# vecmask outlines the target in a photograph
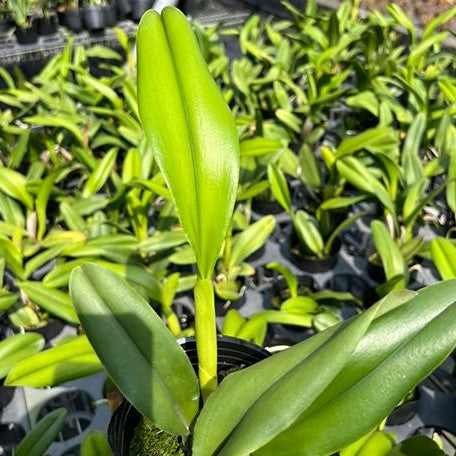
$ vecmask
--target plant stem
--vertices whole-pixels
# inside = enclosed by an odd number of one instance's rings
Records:
[[[203,400],[206,400],[209,396],[217,387],[217,341],[215,315],[214,292],[213,284],[211,279],[204,279],[199,276],[194,287],[195,309],[195,321],[196,337],[198,360],[198,373]]]

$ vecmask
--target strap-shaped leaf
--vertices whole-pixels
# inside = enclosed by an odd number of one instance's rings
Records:
[[[299,440],[299,433],[291,437],[278,451],[276,447],[267,454],[286,454],[288,448],[293,455],[302,454],[331,454],[374,428],[421,379],[441,362],[456,344],[456,305],[456,279],[434,285],[415,293],[407,291],[393,292],[381,301],[377,316],[356,349],[340,372],[305,412],[308,417],[323,413],[326,408],[331,408],[332,417],[324,416],[313,429],[313,433],[305,431],[306,438]],[[223,444],[255,403],[266,399],[265,393],[304,360],[312,355],[339,331],[341,326],[351,325],[350,320],[324,331],[289,349],[226,378],[204,407],[195,427],[194,452],[203,456],[213,454],[215,450],[224,448]],[[302,383],[295,391],[294,397],[307,394],[307,383]],[[263,439],[263,416],[257,416],[256,429]],[[346,401],[339,407],[332,407],[333,402],[342,400],[346,392],[350,394],[350,401]],[[312,373],[316,377],[320,376],[321,362]],[[338,346],[331,355],[336,359],[340,356]],[[336,443],[329,449],[319,450],[325,445],[330,445],[333,439]],[[424,367],[417,369],[417,355]],[[395,351],[401,352],[399,363]],[[231,407],[222,407],[228,400]],[[357,390],[358,383],[362,383],[363,387]],[[347,420],[348,414],[354,422]],[[427,346],[420,337],[426,339]],[[401,374],[396,376],[395,369]],[[368,405],[369,411],[363,412]],[[428,332],[427,326],[433,326]],[[288,403],[282,406],[288,408]]]
[[[422,179],[424,176],[423,168],[421,163],[419,154],[423,136],[425,132],[426,124],[426,113],[419,113],[415,118],[407,133],[402,152],[402,161],[403,171],[406,182],[409,186]]]
[[[193,32],[184,15],[176,9],[170,7],[164,9],[161,16],[152,10],[143,16],[138,32],[138,98],[141,121],[150,146],[170,188],[181,223],[195,252],[200,275],[204,278],[210,277],[228,227],[235,200],[239,173],[239,143],[233,117],[219,91],[207,68]]]
[[[74,305],[90,342],[109,374],[122,392],[139,411],[163,430],[176,434],[188,434],[190,424],[198,410],[199,392],[196,376],[189,360],[160,318],[140,295],[118,276],[112,272],[88,263],[74,270],[70,280],[70,290]]]
[[[398,246],[395,241],[391,236],[385,224],[378,220],[374,220],[371,224],[372,237],[377,251],[381,258],[387,281],[396,277],[403,277],[396,285],[397,288],[404,288],[407,281],[408,271],[404,258]]]
[[[56,289],[45,286],[40,282],[29,281],[19,282],[18,280],[17,284],[19,288],[25,292],[29,299],[50,313],[70,323],[76,324],[79,323],[77,316],[68,294]]]
[[[451,352],[456,347],[456,307],[454,303],[432,320],[420,331],[401,345],[397,350],[385,357],[379,365],[328,403],[305,413],[295,424],[257,453],[260,455],[277,455],[279,450],[281,455],[329,455],[348,443],[355,440],[381,422],[414,386],[433,371]],[[294,450],[300,442],[302,446],[299,451]],[[344,417],[342,427],[340,420]]]
[[[251,225],[240,233],[233,237],[229,261],[229,268],[235,267],[263,246],[274,230],[276,225],[275,218],[271,215],[264,217]]]
[[[42,456],[56,438],[60,431],[67,417],[67,410],[63,408],[58,408],[45,416],[37,423],[18,445],[14,452],[15,456]]]
[[[439,237],[434,239],[430,243],[430,248],[433,262],[443,280],[456,278],[456,246],[448,239]]]
[[[223,441],[221,451],[216,454],[233,456],[249,454],[261,447],[275,436],[294,422],[299,416],[328,385],[346,363],[367,329],[377,310],[373,308],[356,321],[354,325],[347,325],[340,327],[337,333],[320,333],[318,337],[311,338],[307,344],[301,344],[283,356],[276,356],[274,366],[268,375],[261,375],[264,363],[251,366],[249,378],[242,374],[241,383],[247,392],[246,401],[230,401],[229,421],[223,415],[221,423],[217,424],[216,410],[221,406],[217,399],[224,396],[229,388],[236,382],[237,373],[227,378],[206,404],[199,418],[195,429],[194,454],[211,455]],[[232,432],[227,436],[222,434],[233,425]],[[250,389],[255,383],[256,391]],[[339,356],[332,356],[335,351]]]
[[[80,336],[71,340],[34,355],[16,364],[10,371],[6,379],[5,384],[12,386],[29,386],[39,388],[57,385],[67,381],[76,379],[96,373],[102,369],[102,365],[88,341],[86,336]]]
[[[82,193],[82,198],[87,198],[93,195],[102,188],[109,176],[112,170],[116,160],[118,150],[115,148],[111,148],[97,164],[96,168],[93,170],[84,186]]]
[[[292,211],[292,206],[291,197],[285,175],[281,169],[274,164],[270,164],[268,167],[268,177],[271,187],[273,194],[282,207],[288,212],[291,213]]]
[[[1,342],[0,343],[0,379],[7,375],[10,369],[17,363],[40,351],[44,346],[45,342],[43,337],[41,335],[31,332],[33,333],[28,333],[11,336]]]
[[[0,167],[0,191],[8,195],[17,200],[21,201],[27,208],[32,209],[34,202],[32,197],[28,191],[26,187],[26,180],[24,176],[18,172],[8,168]]]

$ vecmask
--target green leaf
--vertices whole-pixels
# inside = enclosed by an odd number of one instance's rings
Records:
[[[405,180],[409,186],[422,179],[424,176],[423,168],[419,156],[422,146],[422,140],[426,126],[426,114],[420,112],[415,118],[409,129],[403,146],[402,155],[402,163]]]
[[[113,273],[94,265],[86,264],[73,271],[70,282],[70,292],[81,322],[94,349],[111,377],[124,395],[141,413],[165,431],[176,434],[188,434],[190,424],[198,411],[199,391],[196,376],[189,360],[159,317],[145,301],[126,283]],[[116,343],[111,345],[105,343],[116,334]]]
[[[387,5],[387,10],[392,17],[396,22],[398,24],[403,26],[407,30],[410,35],[412,43],[415,43],[416,39],[415,32],[415,28],[413,23],[404,12],[397,4],[391,3]]]
[[[326,334],[321,338],[311,337],[312,342],[297,345],[285,355],[273,357],[275,369],[267,375],[261,375],[265,365],[264,361],[227,377],[203,408],[195,426],[193,452],[202,456],[215,454],[235,456],[248,454],[260,448],[293,423],[314,400],[331,382],[344,366],[355,349],[375,315],[375,309],[367,311],[350,325],[346,325],[330,338]],[[217,411],[220,407],[220,400],[227,397],[227,393],[239,394],[238,388],[245,388],[245,401],[230,401],[230,410],[222,413],[217,418]],[[295,452],[302,445],[292,447]],[[283,454],[282,450],[275,454]],[[318,344],[321,340],[327,342]]]
[[[322,183],[322,178],[319,163],[316,156],[311,149],[308,144],[304,143],[300,150],[299,154],[299,158],[300,174],[302,179],[305,184],[311,187],[315,188],[319,188]]]
[[[456,246],[448,239],[437,237],[430,242],[430,248],[433,262],[443,280],[456,278]]]
[[[65,293],[59,290],[48,287],[39,282],[26,281],[22,282],[17,281],[17,286],[22,290],[23,290],[30,300],[48,312],[72,324],[78,324],[79,322],[78,318],[69,296]]]
[[[451,210],[456,214],[456,151],[454,148],[450,153],[449,163],[447,173],[446,201]]]
[[[318,229],[318,226],[315,220],[309,214],[302,210],[298,210],[293,217],[293,225],[299,240],[312,252],[319,257],[323,256],[324,245],[324,241],[322,236]]]
[[[15,293],[11,293],[3,289],[0,289],[0,312],[2,312],[6,310],[11,307],[14,303],[18,301],[19,296]]]
[[[230,309],[227,313],[224,319],[221,331],[222,335],[236,337],[239,331],[243,325],[245,321],[239,311],[235,309]]]
[[[221,95],[207,68],[193,32],[184,15],[175,8],[165,8],[161,16],[153,10],[144,15],[138,30],[138,99],[140,116],[149,144],[170,188],[181,223],[195,252],[200,275],[204,278],[210,277],[228,227],[235,202],[239,171],[239,149],[238,136],[233,117]]]
[[[34,272],[39,268],[48,262],[57,257],[61,255],[69,246],[69,242],[65,239],[63,239],[60,245],[56,245],[50,248],[39,253],[32,258],[26,262],[24,269],[25,278],[27,278]]]
[[[113,454],[106,435],[101,431],[97,430],[93,430],[85,436],[81,444],[80,452],[80,456],[112,456]]]
[[[294,114],[293,113],[283,109],[279,108],[275,112],[277,118],[281,121],[293,131],[297,133],[301,133],[301,120]]]
[[[386,126],[382,126],[371,129],[369,129],[353,137],[349,137],[344,139],[339,146],[336,154],[337,158],[341,158],[346,155],[350,155],[360,150],[365,149],[373,153],[382,153],[389,156],[397,147],[398,143],[397,133],[391,128]]]
[[[63,408],[59,408],[54,410],[43,417],[22,440],[14,451],[14,456],[42,456],[57,437],[64,424],[68,414],[67,410]]]
[[[5,377],[14,365],[34,354],[42,350],[45,344],[44,338],[40,335],[32,332],[23,334],[13,335],[0,342],[0,378]]]
[[[318,303],[313,298],[306,296],[296,296],[287,299],[283,302],[281,306],[281,310],[285,311],[292,314],[303,314],[314,313],[318,311],[319,309]]]
[[[379,102],[374,92],[370,91],[364,91],[352,96],[347,97],[346,101],[347,105],[351,107],[365,109],[374,115],[374,116],[379,117]]]
[[[276,152],[280,150],[283,147],[281,142],[277,140],[269,139],[262,137],[256,137],[249,139],[245,140],[240,143],[240,155],[243,156],[254,157],[258,157]]]
[[[407,62],[407,67],[413,68],[417,63],[420,58],[427,52],[429,48],[443,41],[446,37],[448,33],[446,32],[440,32],[442,33],[433,34],[425,39],[422,40],[418,45],[413,47],[409,55]]]
[[[58,385],[65,382],[94,374],[102,369],[102,365],[88,341],[86,336],[78,336],[71,340],[60,345],[55,346],[30,357],[16,364],[10,371],[6,379],[5,384],[9,386],[27,386],[39,388]]]
[[[431,36],[439,26],[451,20],[456,14],[456,5],[441,14],[429,22],[424,29],[422,39],[424,40]]]
[[[141,252],[148,253],[155,253],[174,248],[186,243],[186,238],[183,232],[175,231],[155,231],[152,236],[145,240],[141,242],[140,247]]]
[[[408,438],[404,441],[396,445],[386,456],[445,456],[445,452],[440,449],[437,443],[430,438],[423,435],[417,435]]]
[[[267,269],[272,269],[282,275],[286,282],[290,292],[291,297],[296,297],[298,294],[298,289],[299,283],[297,278],[288,267],[280,263],[275,262],[271,262],[266,265]]]
[[[387,280],[393,279],[397,277],[401,277],[404,279],[397,283],[395,288],[404,288],[407,282],[408,271],[404,259],[400,250],[394,239],[393,239],[384,223],[378,220],[374,220],[371,224],[372,235],[375,247],[380,256]]]
[[[84,220],[74,207],[73,208],[70,204],[63,201],[60,205],[60,209],[61,215],[69,229],[73,231],[78,231],[85,232],[86,228],[86,224]]]
[[[117,155],[118,150],[114,148],[109,150],[97,164],[97,165],[90,175],[89,178],[85,184],[82,193],[82,198],[88,198],[93,195],[102,188],[109,176],[115,163]]]
[[[456,344],[456,308],[454,296],[456,289],[456,281],[439,283],[422,290],[413,298],[375,320],[351,359],[329,387],[295,423],[258,454],[289,454],[297,455],[296,448],[302,448],[298,455],[330,454],[349,443],[354,441],[378,425],[384,417],[390,413],[406,394],[442,362],[454,348]],[[438,307],[429,311],[429,302]],[[300,442],[305,442],[305,447],[300,446]],[[234,402],[233,395],[230,403]]]
[[[30,124],[34,124],[39,126],[63,128],[71,132],[81,145],[84,145],[84,139],[82,129],[74,117],[67,116],[61,114],[57,115],[53,115],[49,114],[43,115],[38,115],[25,118],[24,121]]]
[[[268,177],[271,187],[272,192],[274,196],[280,204],[286,211],[290,213],[292,212],[291,201],[291,196],[289,190],[287,181],[284,173],[278,166],[274,164],[270,164],[268,167]]]
[[[346,157],[337,161],[336,164],[338,172],[350,183],[362,191],[377,197],[380,201],[391,214],[395,214],[395,205],[386,189],[370,170],[361,161],[354,157]]]
[[[270,215],[264,217],[251,225],[246,229],[232,238],[231,251],[230,249],[228,268],[230,269],[240,264],[248,257],[254,253],[263,246],[271,235],[275,228],[276,224],[274,216]]]
[[[343,209],[348,207],[365,199],[366,199],[366,196],[362,195],[361,196],[345,197],[336,197],[330,198],[324,201],[319,207],[319,208],[324,210]]]
[[[21,202],[29,209],[33,209],[34,202],[32,197],[27,190],[26,184],[26,180],[24,176],[18,172],[11,169],[2,167],[0,165],[0,191],[13,198]]]

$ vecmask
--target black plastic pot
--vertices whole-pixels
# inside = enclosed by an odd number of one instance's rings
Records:
[[[270,356],[270,353],[260,347],[243,340],[224,336],[219,336],[218,341],[218,365],[219,379],[223,378],[226,373],[236,369],[247,367],[256,363]],[[139,423],[141,419],[141,415],[128,401],[124,400],[114,413],[109,424],[108,437],[110,444],[115,456],[128,456],[130,443],[136,427]],[[198,366],[196,346],[196,341],[192,338],[180,339],[179,342],[189,358],[196,372]]]
[[[119,12],[122,16],[127,16],[132,12],[132,8],[131,1],[129,0],[117,0],[117,8]]]
[[[336,239],[333,245],[333,248],[329,256],[322,258],[307,256],[300,253],[299,248],[293,248],[290,253],[290,259],[294,265],[304,271],[312,273],[321,273],[326,272],[334,268],[338,260],[339,254],[341,247],[341,243],[340,239]]]
[[[106,26],[106,15],[104,7],[96,6],[87,6],[82,9],[82,17],[84,26],[86,30],[91,31],[96,31],[103,30]]]
[[[132,0],[131,6],[132,10],[131,12],[132,16],[132,18],[135,22],[139,22],[142,16],[146,11],[152,7],[152,0]]]
[[[106,24],[108,27],[112,27],[116,25],[117,23],[117,11],[115,7],[111,5],[112,6],[109,6],[105,7],[105,16]]]
[[[57,33],[58,27],[57,16],[53,15],[49,17],[41,17],[37,19],[37,30],[39,35],[42,36],[48,36]]]
[[[83,28],[83,24],[81,14],[79,10],[78,10],[69,9],[65,10],[63,14],[64,20],[64,25],[71,31],[77,33],[81,32]]]
[[[15,30],[16,39],[19,44],[24,45],[36,43],[38,41],[38,37],[37,28],[35,22],[33,22],[31,26],[27,28],[22,28],[17,26]]]

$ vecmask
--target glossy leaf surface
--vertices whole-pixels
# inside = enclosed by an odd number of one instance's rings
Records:
[[[303,409],[301,414],[290,427],[259,450],[258,454],[328,455],[356,440],[377,426],[380,422],[418,382],[432,371],[456,347],[456,281],[452,280],[434,285],[415,293],[406,291],[391,293],[378,304],[377,315],[354,352],[328,386],[323,388],[310,406]],[[227,445],[244,445],[244,439],[231,439],[246,416],[251,415],[260,402],[261,407],[274,406],[267,400],[270,389],[284,376],[305,359],[314,357],[344,326],[349,328],[353,322],[349,321],[330,328],[295,346],[255,365],[227,377],[206,405],[199,418],[195,430],[194,450],[203,456],[211,454],[216,450],[222,454]],[[252,441],[270,440],[269,431],[263,431],[264,414],[256,416],[257,424],[252,420],[252,429],[256,428],[257,435]],[[299,385],[294,391],[294,397],[307,394],[307,385]],[[325,363],[319,363],[313,372],[314,377],[318,377]],[[231,408],[220,406],[229,398]],[[339,347],[330,356],[339,357]],[[229,454],[246,454],[237,450]],[[418,355],[420,359],[419,367],[416,362]]]
[[[12,386],[28,386],[40,388],[44,387],[57,385],[67,381],[72,380],[96,373],[102,369],[102,365],[93,350],[85,336],[80,336],[69,341],[46,350],[30,357],[18,363],[12,368],[7,377],[5,384]]]
[[[140,117],[150,146],[170,188],[180,220],[196,255],[199,272],[204,279],[210,277],[228,227],[235,200],[239,170],[239,148],[238,137],[233,118],[206,66],[191,28],[183,14],[174,8],[165,8],[161,15],[151,10],[143,16],[138,32],[138,97]]]
[[[0,342],[0,378],[5,377],[13,366],[19,362],[40,351],[44,346],[45,342],[43,337],[36,333],[31,332],[31,333],[20,334],[11,336]]]
[[[76,309],[90,342],[109,374],[121,391],[138,410],[162,429],[175,434],[188,434],[189,426],[198,410],[199,392],[195,374],[188,358],[155,312],[131,287],[114,273],[94,265],[86,264],[73,271],[70,282],[70,292]],[[106,340],[113,340],[114,336],[115,343],[106,345]]]

